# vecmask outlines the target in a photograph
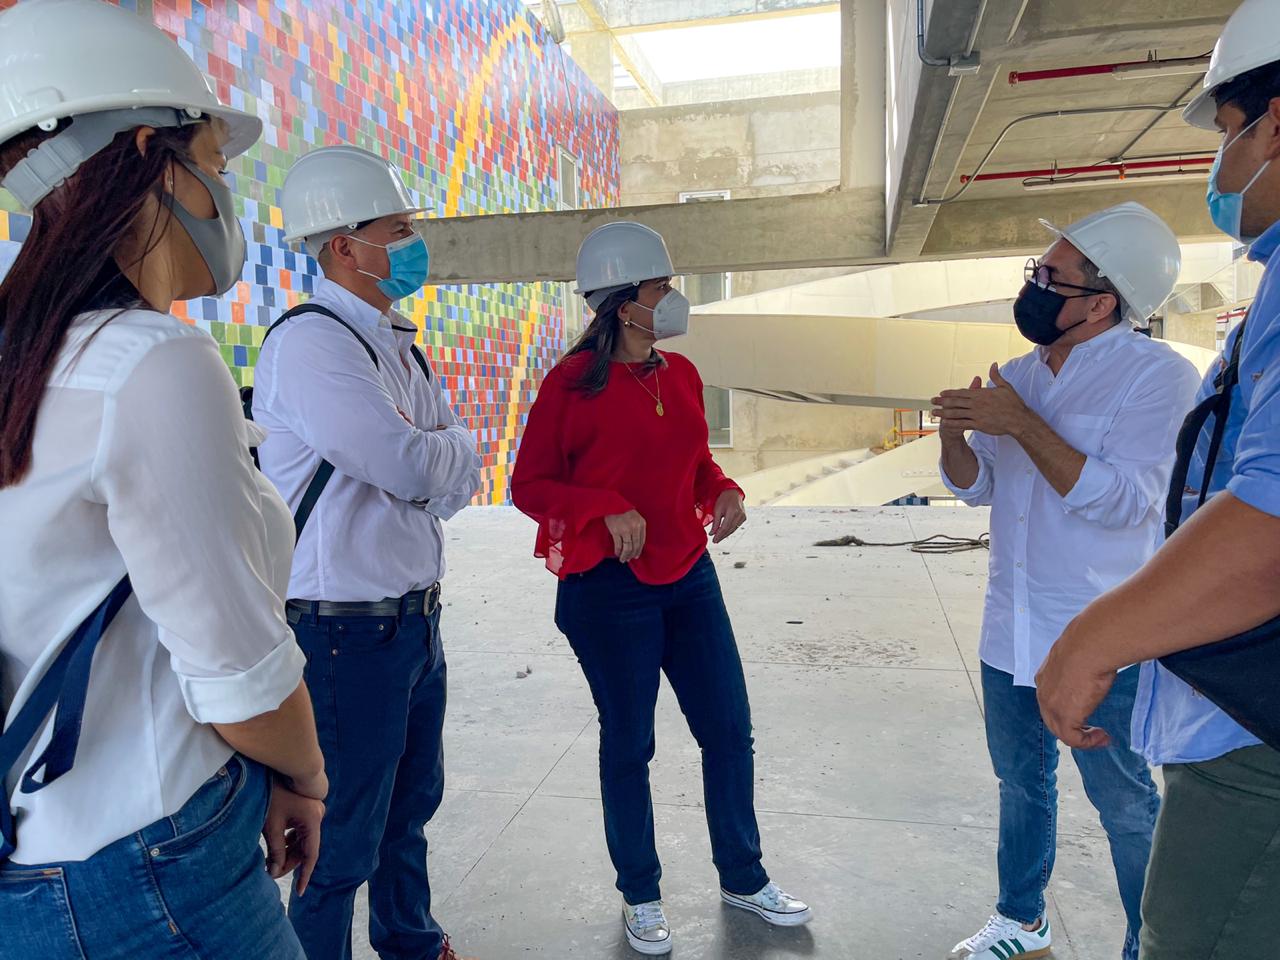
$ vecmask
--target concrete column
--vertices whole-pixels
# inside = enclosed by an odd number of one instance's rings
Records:
[[[612,36],[606,31],[575,33],[569,38],[572,59],[609,100],[613,99],[614,58]]]
[[[884,189],[885,184],[886,102],[886,38],[887,24],[884,0],[841,0],[841,34],[842,56],[841,78],[842,104],[841,108],[842,186],[846,188],[868,187]]]

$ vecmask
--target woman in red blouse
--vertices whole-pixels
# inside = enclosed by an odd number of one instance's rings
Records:
[[[559,578],[556,621],[579,659],[599,712],[601,785],[607,843],[624,900],[623,918],[629,943],[639,952],[652,955],[671,951],[671,935],[662,907],[647,765],[654,755],[654,715],[660,675],[665,672],[702,752],[706,811],[723,900],[781,926],[802,924],[810,918],[809,908],[771,883],[763,867],[753,800],[753,745],[749,704],[739,654],[707,544],[707,527],[715,544],[733,534],[746,519],[741,489],[724,475],[710,455],[701,381],[694,365],[681,355],[659,353],[653,343],[687,331],[689,302],[671,286],[672,265],[660,235],[637,223],[615,221],[588,235],[578,254],[578,287],[596,316],[581,339],[546,377],[527,422],[511,484],[513,503],[539,523],[536,553]]]

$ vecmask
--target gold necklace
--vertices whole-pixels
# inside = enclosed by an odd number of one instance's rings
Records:
[[[636,374],[629,364],[623,364],[636,381],[656,403],[655,412],[660,417],[665,415],[664,407],[661,399],[660,380],[658,374],[658,368],[655,364],[654,370],[655,384],[657,390],[656,394],[648,389],[643,382]]]

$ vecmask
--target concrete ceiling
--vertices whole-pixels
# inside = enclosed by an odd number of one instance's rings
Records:
[[[1106,75],[1009,83],[1009,73],[1139,60],[1193,57],[1207,54],[1238,0],[1048,0],[952,0],[934,3],[927,34],[926,51],[939,58],[963,52],[971,35],[983,61],[977,76],[950,77],[946,68],[925,67],[920,83],[901,194],[891,217],[889,252],[897,258],[962,256],[976,249],[1018,251],[1041,244],[1033,229],[1040,215],[1060,220],[1128,198],[1149,203],[1187,240],[1214,237],[1203,203],[1204,181],[1130,180],[1111,185],[1028,192],[1021,178],[973,183],[953,203],[916,206],[921,197],[935,200],[955,195],[1011,121],[1037,113],[1102,108],[1114,112],[1029,120],[1013,126],[982,169],[983,174],[1091,164],[1172,154],[1211,155],[1218,145],[1216,136],[1184,125],[1177,110],[1164,113],[1136,108],[1183,104],[1199,86],[1202,72],[1126,80]],[[1005,245],[991,244],[992,237],[1005,237]]]

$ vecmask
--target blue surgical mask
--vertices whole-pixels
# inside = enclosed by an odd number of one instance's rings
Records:
[[[382,278],[363,270],[357,271],[377,280],[379,289],[393,301],[416,294],[425,285],[429,274],[429,251],[424,239],[418,234],[385,245],[375,244],[353,235],[348,235],[351,240],[387,250],[390,272],[388,277]]]
[[[1206,199],[1212,221],[1222,232],[1242,243],[1251,243],[1257,237],[1243,237],[1242,222],[1244,195],[1265,171],[1270,164],[1270,160],[1263,164],[1241,191],[1232,193],[1224,193],[1219,190],[1217,180],[1222,160],[1226,151],[1267,115],[1263,114],[1231,140],[1222,144],[1218,151],[1210,172]]]

